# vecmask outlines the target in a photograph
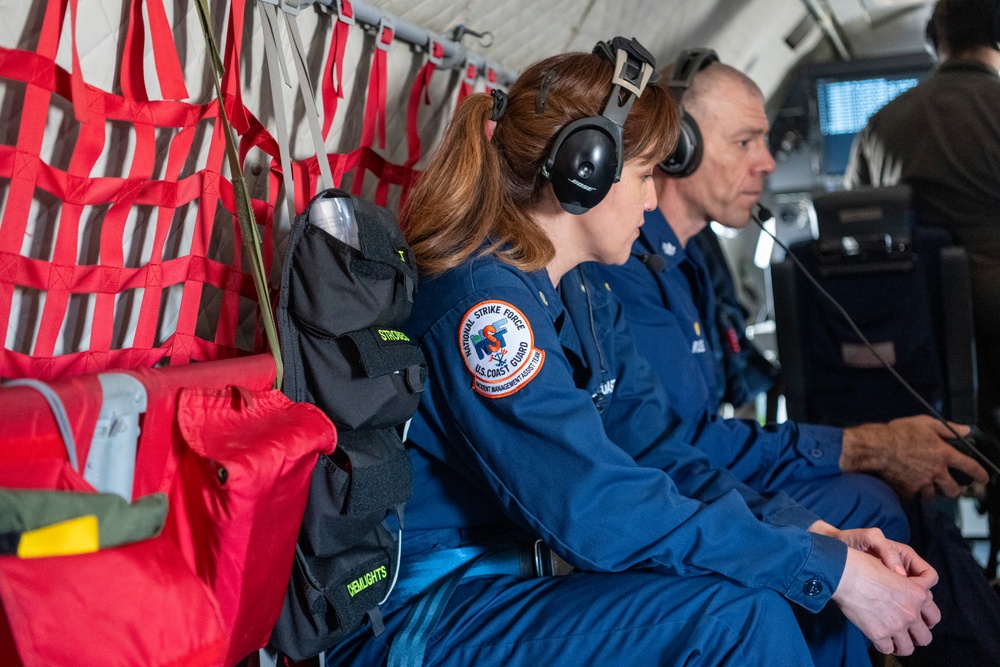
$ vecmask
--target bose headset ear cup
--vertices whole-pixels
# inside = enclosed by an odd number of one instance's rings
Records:
[[[703,153],[703,142],[699,127],[694,119],[685,111],[681,110],[678,139],[677,145],[673,153],[665,160],[659,163],[660,168],[671,176],[680,178],[689,176],[695,172],[701,162]]]
[[[600,203],[610,190],[618,171],[618,143],[612,136],[590,122],[591,118],[573,122],[561,132],[550,155],[548,171],[553,190],[564,209],[571,213],[579,215]]]
[[[691,85],[696,74],[714,62],[720,62],[715,50],[704,48],[697,48],[683,51],[675,62],[667,87],[678,106],[680,117],[678,143],[674,152],[659,164],[660,168],[671,177],[682,178],[692,175],[697,169],[701,162],[703,151],[702,135],[695,119],[683,108],[682,99],[685,92]]]
[[[541,176],[549,181],[562,208],[573,214],[582,214],[601,202],[621,175],[623,147],[623,126],[633,103],[642,93],[655,72],[655,61],[650,53],[633,38],[616,37],[610,42],[598,42],[593,52],[611,61],[614,66],[608,98],[600,115],[586,117],[574,121],[565,126],[556,137],[541,171]],[[536,113],[545,108],[536,101]]]

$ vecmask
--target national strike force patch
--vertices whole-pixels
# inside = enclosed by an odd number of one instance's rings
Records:
[[[459,344],[467,367],[474,377],[473,389],[484,396],[492,398],[507,396],[521,389],[536,376],[544,361],[544,351],[534,348],[532,328],[522,313],[511,304],[498,300],[482,301],[469,309],[463,318],[459,331]]]

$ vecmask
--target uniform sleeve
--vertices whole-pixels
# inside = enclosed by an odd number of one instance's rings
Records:
[[[588,267],[610,283],[616,296],[621,300],[631,334],[626,334],[635,341],[636,348],[662,384],[668,398],[666,408],[682,439],[695,445],[708,455],[712,466],[729,470],[737,479],[760,493],[775,493],[786,480],[807,480],[839,473],[842,430],[831,427],[796,424],[792,422],[764,427],[752,421],[725,419],[707,409],[711,399],[702,371],[689,348],[677,318],[664,304],[665,296],[647,269],[631,261],[624,267]]]
[[[724,419],[714,414],[703,413],[700,418],[689,423],[686,436],[704,451],[714,466],[728,469],[738,479],[760,493],[772,493],[781,488],[785,482],[817,479],[840,473],[839,460],[842,447],[842,430],[834,427],[814,425],[803,425],[792,422],[775,425],[762,426],[752,420]]]
[[[613,312],[606,318],[615,323],[606,346],[615,348],[612,357],[617,364],[615,398],[603,420],[609,437],[643,465],[664,469],[672,477],[682,494],[704,501],[710,501],[732,490],[736,490],[759,520],[775,525],[793,525],[805,529],[820,518],[779,491],[766,498],[745,483],[724,466],[714,466],[697,441],[692,442],[683,428],[675,428],[676,416],[671,413],[668,398],[659,379],[652,371],[646,359],[638,353],[631,330],[617,299],[609,298],[604,306]],[[742,451],[750,461],[742,463],[749,470],[764,458],[752,444],[734,442],[726,433],[713,433],[714,443],[730,452],[739,449],[736,445],[743,444]],[[663,432],[662,423],[670,425],[669,435]]]
[[[704,458],[691,447],[682,461],[658,467],[646,463],[668,456],[654,453],[671,432],[664,412],[658,412],[654,401],[630,400],[622,417],[632,424],[648,419],[644,433],[660,432],[649,441],[630,440],[623,424],[621,432],[630,443],[628,451],[610,440],[589,394],[578,388],[550,317],[525,285],[502,289],[492,286],[467,297],[430,327],[421,343],[433,375],[433,386],[424,400],[434,401],[433,411],[453,423],[445,457],[474,476],[474,482],[487,489],[513,521],[540,537],[570,563],[584,570],[617,571],[634,567],[662,567],[679,574],[718,573],[748,586],[771,588],[813,612],[824,605],[838,585],[846,558],[846,545],[783,523],[776,515],[773,527],[758,520],[725,474],[704,473]],[[504,380],[492,388],[481,383],[490,378],[483,368],[478,376],[467,364],[470,354],[460,344],[477,305],[498,302],[513,306],[531,332],[528,354],[541,354],[540,367]],[[684,482],[687,491],[710,502],[693,499],[680,491],[666,469],[683,477],[690,469],[699,471],[698,482]]]

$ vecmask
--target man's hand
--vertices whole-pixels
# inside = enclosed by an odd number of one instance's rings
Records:
[[[915,645],[927,645],[932,640],[931,629],[940,621],[941,613],[934,602],[930,589],[937,581],[937,573],[903,545],[896,545],[904,548],[896,554],[901,557],[899,568],[907,569],[908,577],[893,571],[870,555],[849,547],[844,573],[832,598],[842,611],[873,643],[876,649],[884,654],[907,655],[912,653]]]
[[[957,496],[961,489],[947,469],[951,467],[966,473],[976,482],[984,484],[988,481],[988,473],[979,463],[955,449],[944,439],[955,437],[944,425],[930,416],[921,415],[897,419],[885,424],[875,423],[849,428],[844,431],[840,468],[845,472],[868,472],[878,475],[905,498],[917,493],[929,496],[939,492],[951,497]],[[950,424],[961,436],[967,435],[970,429],[966,425]]]

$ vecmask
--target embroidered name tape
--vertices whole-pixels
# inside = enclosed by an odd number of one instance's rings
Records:
[[[473,389],[484,396],[492,398],[507,396],[521,389],[536,376],[544,361],[544,351],[534,348],[533,335],[529,322],[519,310],[510,304],[502,301],[483,301],[469,309],[463,318],[459,331],[459,344],[466,365],[473,376]]]

